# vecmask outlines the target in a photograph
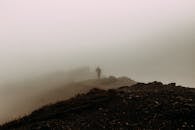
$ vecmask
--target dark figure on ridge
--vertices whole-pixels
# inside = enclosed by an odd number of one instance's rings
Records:
[[[101,70],[98,66],[96,69],[97,76],[99,80],[101,76]]]

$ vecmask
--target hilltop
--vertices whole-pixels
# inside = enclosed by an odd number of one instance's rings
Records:
[[[50,105],[45,106],[31,113],[30,115],[6,124],[0,127],[0,129],[5,130],[30,130],[28,129],[37,130],[43,129],[46,130],[72,130],[86,130],[117,129],[123,130],[134,129],[194,129],[195,125],[195,89],[191,88],[186,88],[181,86],[177,86],[173,83],[165,85],[159,82],[153,82],[148,84],[142,83],[138,83],[134,85],[130,86],[124,86],[119,88],[113,89],[104,90],[97,88],[92,89],[87,93],[80,94],[70,99],[66,100]]]

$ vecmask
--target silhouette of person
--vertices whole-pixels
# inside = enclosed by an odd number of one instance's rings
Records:
[[[100,79],[101,75],[101,70],[98,66],[96,69],[98,79]]]

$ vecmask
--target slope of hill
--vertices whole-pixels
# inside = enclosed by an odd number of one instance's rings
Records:
[[[114,88],[116,88],[120,86],[124,86],[126,85],[131,86],[135,84],[136,84],[136,82],[126,77],[121,77],[117,78],[112,76],[111,77],[105,78],[99,79],[101,80],[94,79],[86,80],[78,82],[74,82],[67,84],[66,85],[57,87],[50,90],[37,96],[36,98],[31,100],[31,103],[38,107],[39,108],[44,105],[51,104],[49,103],[54,103],[58,101],[62,101],[63,100],[68,99],[77,95],[78,94],[83,93],[87,93],[90,89],[94,88],[105,89],[103,90]]]
[[[95,72],[91,72],[88,67],[80,67],[82,68],[77,68],[72,70],[66,71],[62,71],[52,72],[32,77],[28,76],[16,81],[12,81],[12,80],[4,84],[0,84],[0,116],[0,124],[1,124],[6,121],[11,120],[18,117],[33,111],[34,110],[41,107],[41,106],[57,100],[54,97],[50,96],[48,97],[52,97],[52,101],[48,99],[50,98],[44,97],[45,94],[47,96],[48,93],[52,95],[55,91],[53,90],[58,90],[65,87],[68,84],[75,81],[80,81],[89,79],[94,78],[95,74]],[[63,89],[68,92],[68,87],[67,89]]]
[[[10,84],[2,89],[1,87],[0,96],[0,109],[1,107],[0,114],[0,124],[17,118],[25,115],[45,105],[57,102],[58,101],[65,100],[74,96],[79,93],[84,93],[95,87],[103,89],[107,89],[120,86],[128,85],[132,85],[136,83],[136,82],[130,79],[125,77],[121,77],[117,78],[113,77],[103,78],[100,80],[95,79],[95,73],[91,72],[86,68],[80,68],[67,72],[58,72],[45,75],[31,79],[16,83]]]
[[[139,83],[132,86],[126,86],[115,89],[102,90],[100,89],[93,89],[87,93],[78,95],[75,97],[68,100],[62,101],[55,104],[46,106],[40,109],[35,111],[30,115],[15,121],[6,124],[0,127],[0,129],[5,130],[43,130],[41,129],[48,130],[77,130],[81,129],[84,130],[117,129],[117,130],[140,129],[194,129],[195,125],[195,89],[191,88],[187,88],[179,86],[175,86],[174,82],[173,84],[164,85],[159,82],[147,83],[149,84]]]

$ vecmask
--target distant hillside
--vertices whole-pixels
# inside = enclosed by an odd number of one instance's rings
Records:
[[[114,88],[115,87],[128,85],[130,86],[136,83],[136,82],[126,77],[121,77],[117,78],[112,76],[103,78],[101,80],[97,80],[95,76],[95,72],[91,72],[87,67],[82,67],[84,68],[80,68],[66,72],[57,72],[30,79],[25,80],[20,82],[13,83],[2,87],[0,93],[0,107],[1,105],[0,114],[0,124],[17,118],[25,115],[45,105],[57,102],[58,101],[65,100],[74,96],[79,93],[83,93],[87,92],[94,87],[104,89]]]
[[[54,88],[42,93],[43,94],[38,95],[36,98],[31,100],[31,103],[34,104],[39,107],[51,103],[55,103],[55,102],[63,100],[68,99],[71,97],[73,97],[80,93],[85,93],[89,91],[89,90],[93,88],[106,89],[116,88],[122,86],[131,86],[135,84],[136,84],[136,82],[126,77],[121,77],[117,78],[112,76],[111,77],[105,78],[103,78],[99,80],[95,79],[91,79],[78,82],[74,82],[63,85],[65,86],[54,87]]]
[[[5,84],[1,84],[0,93],[0,124],[5,121],[12,120],[30,112],[41,107],[42,106],[52,102],[52,101],[56,102],[56,98],[51,96],[57,90],[66,87],[67,84],[77,81],[81,81],[95,78],[95,72],[89,70],[89,67],[82,67],[67,71],[62,71],[52,72],[32,77],[23,77],[24,79],[13,81],[8,82]],[[63,100],[65,95],[67,98],[71,98],[64,94],[63,96]],[[48,96],[48,92],[50,94],[48,98],[44,96]],[[69,89],[65,89],[66,92]],[[62,99],[62,97],[59,98]]]
[[[46,106],[40,109],[35,111],[30,115],[15,121],[11,122],[0,127],[0,129],[5,130],[96,130],[107,129],[118,130],[141,129],[171,129],[195,129],[195,89],[191,88],[187,88],[179,86],[175,86],[174,82],[173,84],[164,85],[159,82],[153,82],[146,84],[142,83],[138,83],[132,86],[126,86],[115,89],[111,89],[105,90],[95,88],[85,94],[80,94],[75,97],[68,100],[62,101],[55,104]],[[108,79],[103,80],[99,82],[101,84],[107,83]],[[116,78],[110,78],[114,80]],[[98,83],[99,81],[95,81]]]

